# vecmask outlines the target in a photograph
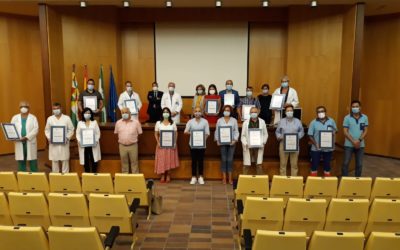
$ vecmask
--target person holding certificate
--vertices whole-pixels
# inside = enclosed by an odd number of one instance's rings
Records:
[[[131,117],[134,119],[138,119],[140,110],[142,106],[142,101],[141,103],[140,97],[137,93],[133,91],[132,87],[132,83],[130,81],[126,81],[125,85],[126,91],[123,92],[119,97],[118,102],[118,106],[121,111],[123,107],[127,107],[130,109],[131,113]]]
[[[239,133],[237,120],[233,116],[232,118],[233,108],[229,105],[225,105],[222,110],[223,110],[223,117],[219,118],[217,122],[214,138],[220,148],[221,152],[221,171],[223,175],[222,182],[223,184],[227,184],[226,179],[228,173],[228,180],[229,184],[233,184],[232,176],[233,162],[234,155],[236,142],[238,141],[239,137]]]
[[[281,80],[281,87],[276,89],[273,94],[274,95],[279,95],[283,94],[285,95],[283,103],[283,105],[290,104],[295,108],[299,107],[299,99],[297,93],[297,91],[293,88],[289,87],[289,80],[288,76],[284,76]],[[282,111],[281,109],[279,110],[275,110],[274,115],[274,124],[276,124],[280,121],[281,117],[281,113]]]
[[[208,124],[207,120],[201,117],[202,116],[201,107],[196,107],[193,112],[194,118],[188,121],[184,133],[190,135],[190,139],[189,144],[191,152],[192,162],[192,178],[190,182],[191,185],[198,183],[202,185],[204,184],[203,171],[204,167],[203,161],[206,148],[206,140],[210,134],[209,124]]]
[[[221,104],[222,106],[229,105],[233,108],[232,111],[232,117],[237,118],[237,108],[240,103],[240,97],[238,91],[234,90],[233,87],[233,81],[231,80],[227,80],[226,83],[226,89],[219,92],[219,94],[221,98]]]
[[[262,92],[258,97],[259,103],[260,101],[261,108],[260,112],[259,117],[264,120],[266,124],[270,124],[271,123],[272,115],[272,111],[270,110],[270,106],[272,97],[269,93],[269,88],[270,90],[269,84],[263,84],[262,87]]]
[[[242,144],[243,152],[243,174],[248,174],[249,168],[254,161],[256,164],[257,174],[259,175],[263,174],[262,164],[263,160],[264,148],[268,138],[268,133],[265,122],[264,120],[258,117],[259,111],[257,107],[252,107],[250,111],[250,119],[245,121],[242,126],[241,140]]]
[[[89,107],[87,108],[91,108],[95,115],[99,114],[103,107],[103,98],[101,94],[94,88],[95,84],[95,82],[92,78],[87,81],[87,89],[80,93],[79,97],[78,108],[79,106],[79,111],[82,112],[84,108]]]
[[[218,94],[217,88],[216,85],[212,84],[208,86],[208,93],[205,97],[204,106],[203,108],[204,112],[204,117],[208,122],[210,124],[216,124],[219,117],[218,116],[220,112],[221,104],[221,98]]]
[[[162,111],[161,106],[161,101],[163,94],[163,92],[158,90],[158,83],[153,81],[152,86],[152,90],[148,92],[147,98],[148,102],[148,106],[147,113],[149,116],[149,120],[146,122],[155,123],[160,120],[161,115]]]
[[[37,153],[37,136],[39,127],[38,122],[36,117],[30,113],[30,106],[28,102],[22,101],[19,106],[20,108],[20,114],[14,115],[11,120],[11,123],[14,124],[17,131],[21,139],[14,142],[15,146],[15,158],[18,163],[18,171],[27,171],[27,161],[29,161],[30,172],[38,172]]]
[[[249,119],[250,111],[251,107],[255,107],[259,110],[261,107],[259,100],[257,98],[253,97],[253,88],[249,86],[249,87],[246,88],[246,97],[242,98],[238,106],[239,117],[240,117],[242,121],[248,120]]]
[[[304,129],[300,120],[294,117],[293,116],[294,112],[294,108],[292,104],[287,104],[285,108],[286,117],[280,120],[277,127],[276,132],[276,138],[280,143],[279,147],[280,163],[280,175],[286,175],[286,171],[288,158],[290,158],[291,172],[291,176],[297,176],[298,170],[299,141],[304,135]]]
[[[80,164],[84,166],[85,172],[90,173],[97,173],[97,164],[100,159],[101,161],[101,153],[99,141],[100,137],[100,130],[97,122],[94,118],[93,111],[89,108],[85,108],[82,112],[81,116],[82,120],[77,124],[76,133],[76,137],[78,145]]]
[[[122,173],[129,173],[130,171],[135,174],[139,173],[138,160],[138,139],[139,135],[143,133],[142,128],[140,122],[136,119],[131,119],[131,112],[128,107],[124,107],[121,111],[122,117],[115,125],[114,134],[118,134],[119,152],[121,161]]]
[[[361,113],[361,104],[359,100],[354,100],[351,104],[351,110],[350,114],[345,117],[343,123],[345,139],[344,150],[344,156],[342,168],[342,176],[348,176],[348,169],[353,153],[355,154],[355,176],[360,177],[362,173],[362,167],[363,159],[365,144],[365,138],[367,134],[368,130],[369,121],[367,115]]]
[[[162,113],[162,119],[156,123],[155,128],[155,136],[157,143],[155,158],[155,173],[161,175],[160,181],[161,183],[170,182],[171,178],[170,179],[169,171],[175,168],[179,167],[179,162],[177,144],[177,127],[175,123],[172,118],[171,111],[167,108],[163,108]],[[164,131],[168,133],[169,136],[164,139],[162,135]]]
[[[162,109],[167,108],[171,111],[171,117],[175,124],[181,123],[180,122],[180,113],[182,109],[183,104],[182,100],[181,95],[175,92],[175,83],[171,82],[168,85],[168,93],[164,93],[162,97],[161,104]]]
[[[201,84],[200,84],[196,86],[196,92],[193,99],[192,106],[192,108],[193,112],[196,107],[200,107],[201,109],[202,114],[203,112],[204,101],[205,93],[205,86]]]
[[[322,156],[323,160],[324,172],[324,176],[330,176],[331,166],[330,166],[333,150],[334,152],[335,139],[334,141],[335,136],[334,135],[337,131],[337,127],[335,121],[331,118],[326,115],[326,109],[323,105],[316,108],[317,118],[312,121],[309,126],[308,133],[309,138],[312,143],[311,154],[312,161],[311,172],[310,176],[317,176],[318,167]]]
[[[70,117],[66,115],[62,114],[61,104],[57,103],[54,103],[52,109],[54,114],[48,118],[46,123],[45,132],[46,137],[49,142],[49,160],[52,161],[52,172],[58,173],[60,170],[59,166],[59,162],[63,163],[62,164],[62,173],[69,173],[70,145],[70,141],[74,133],[74,127]]]

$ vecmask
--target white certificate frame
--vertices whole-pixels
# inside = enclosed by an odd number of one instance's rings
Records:
[[[232,93],[233,94],[229,93],[228,94],[224,94],[224,105],[228,105],[232,107],[236,106],[235,105],[235,95]],[[229,102],[227,102],[228,97],[227,99],[227,97],[229,96]]]
[[[205,109],[207,114],[211,116],[216,116],[220,113],[218,111],[219,109],[218,104],[218,100],[214,100],[208,99],[210,100],[206,100],[206,109]],[[209,103],[215,103],[215,108],[216,106],[215,112],[209,112]]]
[[[335,131],[331,130],[320,130],[319,133],[319,139],[318,144],[320,149],[323,150],[334,150],[335,143],[334,140],[334,135]],[[322,143],[322,135],[324,134],[330,137],[331,143],[331,145],[329,146],[323,146]]]
[[[250,119],[250,111],[252,107],[255,107],[255,105],[249,105],[245,104],[241,106],[242,110],[242,118],[241,116],[242,121],[245,121]]]
[[[82,128],[80,132],[81,140],[80,146],[83,147],[92,147],[96,146],[95,134],[95,130],[92,128],[84,128],[83,130]],[[90,143],[84,143],[84,135],[83,137],[84,132],[86,132],[87,131],[92,131],[93,137],[93,141],[92,139]]]
[[[219,126],[218,129],[218,143],[221,145],[231,145],[231,144],[233,140],[233,130],[232,126]],[[227,129],[225,130],[229,130],[230,139],[229,143],[228,141],[222,141],[221,138],[221,131]]]
[[[284,152],[299,152],[299,138],[298,133],[285,133],[283,139],[283,146]],[[288,148],[287,142],[288,138],[292,138],[290,137],[295,137],[296,144],[295,148]]]
[[[160,130],[160,148],[170,149],[175,148],[175,131],[173,130]],[[172,133],[172,145],[165,145],[164,143],[164,139],[167,133],[168,134],[169,134]]]
[[[269,109],[274,110],[282,110],[284,103],[286,94],[273,94],[271,100]]]
[[[66,144],[66,127],[64,126],[51,126],[50,129],[50,143],[53,144]],[[53,137],[54,133],[54,129],[62,129],[63,137],[63,141],[54,141]]]
[[[248,131],[248,147],[251,148],[261,148],[263,147],[262,134],[262,129],[258,128],[249,128]],[[259,144],[255,144],[251,142],[252,135],[250,134],[255,133],[257,134],[259,139],[260,137],[260,142]]]
[[[14,123],[1,123],[2,128],[4,135],[6,139],[6,140],[11,141],[17,141],[21,139],[17,129]],[[16,136],[16,137],[10,135],[7,128],[6,127],[10,128],[15,131],[14,132]]]
[[[191,130],[190,133],[191,133],[190,136],[190,147],[194,149],[202,149],[206,148],[206,141],[205,130]],[[202,133],[202,145],[198,146],[199,145],[194,145],[194,134],[197,133]]]
[[[125,107],[127,107],[130,111],[131,115],[137,115],[139,112],[137,106],[136,100],[134,99],[128,99],[130,100],[126,100],[124,101]],[[127,104],[130,103],[134,103],[133,106]],[[132,107],[134,111],[135,111],[137,112],[133,112],[132,111],[131,107]]]
[[[83,96],[83,107],[86,108],[90,108],[94,113],[98,108],[98,103],[97,96]],[[88,106],[87,103],[88,100],[92,100],[90,99],[94,99],[94,109],[91,108],[93,107]]]

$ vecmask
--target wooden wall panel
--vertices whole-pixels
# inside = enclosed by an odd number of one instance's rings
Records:
[[[398,114],[398,98],[400,91],[400,72],[399,68],[400,62],[400,16],[367,21],[365,27],[364,51],[361,84],[361,99],[363,106],[363,110],[369,117],[370,125],[367,140],[366,152],[368,153],[400,158],[400,149],[399,145],[400,137],[400,117]]]
[[[19,113],[19,102],[23,100],[29,101],[31,105],[31,111],[38,119],[40,128],[38,138],[38,148],[42,150],[45,146],[44,133],[44,104],[41,61],[41,47],[38,18],[27,18],[19,16],[14,17],[11,15],[4,16],[0,15],[0,117],[0,122],[9,122],[14,114]],[[0,154],[14,153],[14,147],[13,143],[4,141],[4,135],[0,135]]]

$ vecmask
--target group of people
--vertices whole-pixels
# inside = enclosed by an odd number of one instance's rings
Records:
[[[271,94],[268,83],[261,86],[261,95],[255,96],[252,87],[247,87],[245,97],[241,99],[231,80],[226,81],[225,89],[219,92],[214,84],[209,85],[206,93],[205,85],[197,85],[192,105],[192,118],[186,124],[184,133],[192,136],[192,131],[204,131],[205,141],[210,135],[210,124],[216,124],[214,139],[220,148],[221,162],[222,182],[232,184],[232,172],[235,148],[240,139],[243,151],[243,173],[247,174],[253,162],[258,174],[263,174],[262,164],[265,145],[268,139],[267,125],[275,124],[276,128],[275,136],[279,142],[280,174],[285,176],[288,159],[290,159],[291,175],[297,175],[298,150],[292,151],[285,150],[283,141],[285,134],[296,134],[299,141],[305,134],[302,122],[294,116],[294,110],[300,106],[296,90],[289,86],[289,78],[286,76],[281,79],[281,86]],[[155,160],[155,173],[161,176],[160,182],[167,182],[171,181],[170,170],[179,167],[179,159],[177,146],[177,125],[180,121],[180,115],[183,105],[181,95],[175,91],[175,83],[170,82],[166,93],[159,91],[157,83],[153,83],[147,97],[149,105],[147,110],[149,121],[155,123],[155,141],[157,142]],[[84,166],[85,172],[97,172],[97,164],[101,159],[101,151],[99,142],[101,134],[97,119],[103,106],[102,95],[94,88],[95,82],[90,78],[87,83],[87,89],[80,94],[78,106],[81,113],[81,119],[76,127],[76,138],[78,143],[80,164]],[[138,173],[138,146],[139,136],[143,133],[138,117],[142,103],[138,94],[133,91],[132,82],[126,81],[126,90],[120,95],[118,103],[122,118],[116,122],[114,132],[118,138],[122,172]],[[75,128],[69,116],[63,114],[61,104],[54,103],[52,109],[53,115],[48,117],[45,129],[45,135],[49,142],[49,158],[52,162],[52,172],[59,172],[61,163],[61,172],[69,172],[70,141],[74,134]],[[348,168],[353,152],[355,156],[356,162],[355,176],[362,176],[362,161],[368,127],[368,117],[361,112],[361,104],[358,100],[351,102],[351,112],[344,118],[343,125],[345,138],[344,151],[344,160],[342,166],[342,176],[348,175]],[[36,137],[39,129],[36,117],[29,112],[29,102],[20,102],[20,113],[13,117],[11,123],[15,124],[21,139],[15,142],[15,154],[19,171],[26,171],[27,160],[30,164],[30,171],[37,171],[37,146]],[[338,129],[334,120],[328,116],[325,106],[317,106],[316,111],[316,118],[309,124],[307,133],[311,146],[311,176],[316,176],[318,167],[322,158],[325,176],[330,176],[332,153],[334,149],[321,149],[319,143],[320,131],[330,130],[336,133]],[[192,177],[189,184],[204,184],[204,157],[206,149],[190,146],[192,161]],[[65,128],[65,144],[51,144],[51,126],[61,126]],[[88,128],[93,129],[95,141],[91,147],[81,146],[81,131]],[[174,131],[174,146],[166,148],[161,146],[161,134],[163,130]],[[260,129],[261,145],[257,147],[249,147],[249,133],[250,129]],[[230,144],[220,144],[219,127],[230,127],[232,132]],[[269,109],[274,94],[284,95],[282,109]],[[95,111],[85,105],[84,100],[85,96],[96,96],[97,103]],[[217,101],[217,110],[213,113],[208,113],[207,104],[210,100]],[[251,105],[247,120],[244,113],[243,105]],[[127,100],[135,100],[135,109],[127,105]],[[241,135],[239,131],[238,120],[243,121]],[[233,95],[229,103],[225,103],[227,94]]]

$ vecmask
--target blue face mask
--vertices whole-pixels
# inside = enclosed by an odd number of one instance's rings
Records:
[[[128,113],[124,113],[123,112],[122,117],[124,120],[128,120],[130,117],[130,116]]]
[[[256,119],[258,116],[258,114],[256,113],[251,113],[250,115],[252,119]]]
[[[163,113],[163,117],[164,119],[168,119],[170,117],[169,113]]]
[[[88,85],[87,86],[88,90],[94,90],[94,85],[90,85],[92,84]]]
[[[231,85],[226,85],[226,89],[228,90],[232,90],[233,86]]]
[[[225,117],[226,117],[230,116],[230,112],[228,111],[224,111],[223,113]]]
[[[282,82],[281,85],[282,88],[286,88],[290,85],[289,84],[286,80],[285,82]]]
[[[352,111],[352,113],[358,114],[360,112],[360,108],[359,107],[355,107],[351,109]]]

